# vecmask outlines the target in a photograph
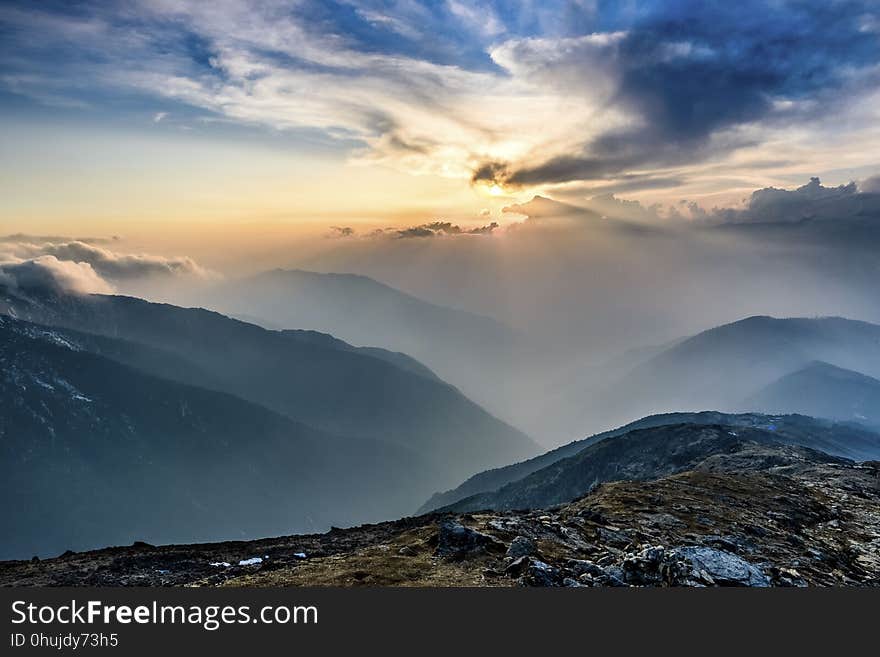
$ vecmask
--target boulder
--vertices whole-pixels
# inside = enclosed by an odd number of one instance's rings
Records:
[[[604,576],[605,572],[603,568],[592,561],[586,560],[571,559],[567,563],[567,569],[571,571],[575,576],[579,577],[583,575],[587,575],[593,578]]]
[[[503,543],[491,536],[477,531],[467,527],[454,520],[448,520],[441,523],[439,530],[437,546],[435,554],[441,557],[455,559],[462,559],[470,555],[489,551],[498,552],[504,551],[505,547]]]
[[[511,577],[516,578],[523,574],[529,566],[531,562],[531,558],[528,556],[521,556],[516,559],[505,568],[505,573]]]
[[[515,560],[523,556],[534,556],[538,554],[537,546],[533,540],[524,536],[516,536],[513,540],[507,550],[506,555],[508,557]]]
[[[661,546],[647,546],[637,553],[626,557],[620,566],[623,572],[623,580],[628,583],[640,586],[655,585],[661,582],[661,569],[666,553],[665,549]]]
[[[766,587],[771,585],[769,578],[758,568],[735,554],[714,548],[693,546],[674,548],[665,552],[662,569],[666,583],[675,586],[699,586],[704,585]]]
[[[539,560],[532,559],[522,579],[522,583],[527,586],[544,587],[550,587],[561,586],[563,578],[561,571],[557,568]]]

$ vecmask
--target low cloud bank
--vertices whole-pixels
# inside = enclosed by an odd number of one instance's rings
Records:
[[[89,263],[81,262],[63,261],[51,255],[44,255],[33,259],[16,262],[0,263],[0,285],[23,290],[36,288],[83,294],[113,294],[114,288],[98,275]]]
[[[125,253],[110,249],[108,245],[119,243],[119,238],[89,238],[73,239],[68,237],[15,234],[0,238],[0,284],[18,288],[41,287],[78,293],[113,293],[121,285],[176,278],[185,278],[196,281],[214,278],[216,274],[204,268],[191,258],[183,256],[168,257],[159,255],[138,253]]]

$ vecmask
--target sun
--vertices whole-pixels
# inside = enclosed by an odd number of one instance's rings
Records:
[[[504,190],[497,184],[494,184],[489,187],[488,191],[491,196],[501,196],[505,194]]]

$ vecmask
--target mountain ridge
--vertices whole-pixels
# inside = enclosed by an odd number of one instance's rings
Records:
[[[880,458],[880,433],[852,424],[842,423],[795,414],[771,415],[750,412],[731,414],[714,411],[700,411],[657,414],[645,417],[617,428],[574,441],[528,460],[478,473],[455,488],[435,494],[419,508],[418,513],[424,513],[455,504],[459,500],[483,493],[490,493],[550,466],[563,459],[575,456],[583,450],[601,441],[615,438],[637,429],[648,429],[677,424],[713,424],[771,430],[792,443],[809,440],[809,444],[832,455],[859,460]]]
[[[31,556],[133,540],[174,541],[258,536],[281,531],[319,529],[406,513],[411,495],[437,476],[430,465],[409,449],[379,441],[332,435],[230,395],[156,377],[87,350],[67,336],[0,315],[0,435],[2,494],[5,501],[3,555]]]
[[[156,304],[130,297],[90,295],[15,296],[8,293],[1,298],[7,313],[45,325],[63,327],[150,346],[196,365],[192,372],[166,369],[163,364],[142,357],[136,365],[152,374],[236,395],[319,429],[353,437],[361,436],[399,444],[443,465],[452,481],[468,476],[477,470],[538,452],[537,446],[525,435],[489,414],[452,386],[410,366],[401,367],[393,357],[377,358],[372,350],[340,349],[332,339],[308,333],[268,331],[209,310],[182,308],[168,304]]]

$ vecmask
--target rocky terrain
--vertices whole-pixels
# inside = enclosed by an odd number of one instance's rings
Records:
[[[649,481],[620,481],[602,484],[575,501],[541,510],[433,514],[307,536],[293,536],[256,541],[155,547],[144,543],[84,553],[68,553],[54,559],[0,563],[0,581],[3,585],[204,586],[591,586],[880,586],[880,462],[857,463],[798,446],[741,440],[704,457],[690,469]]]

